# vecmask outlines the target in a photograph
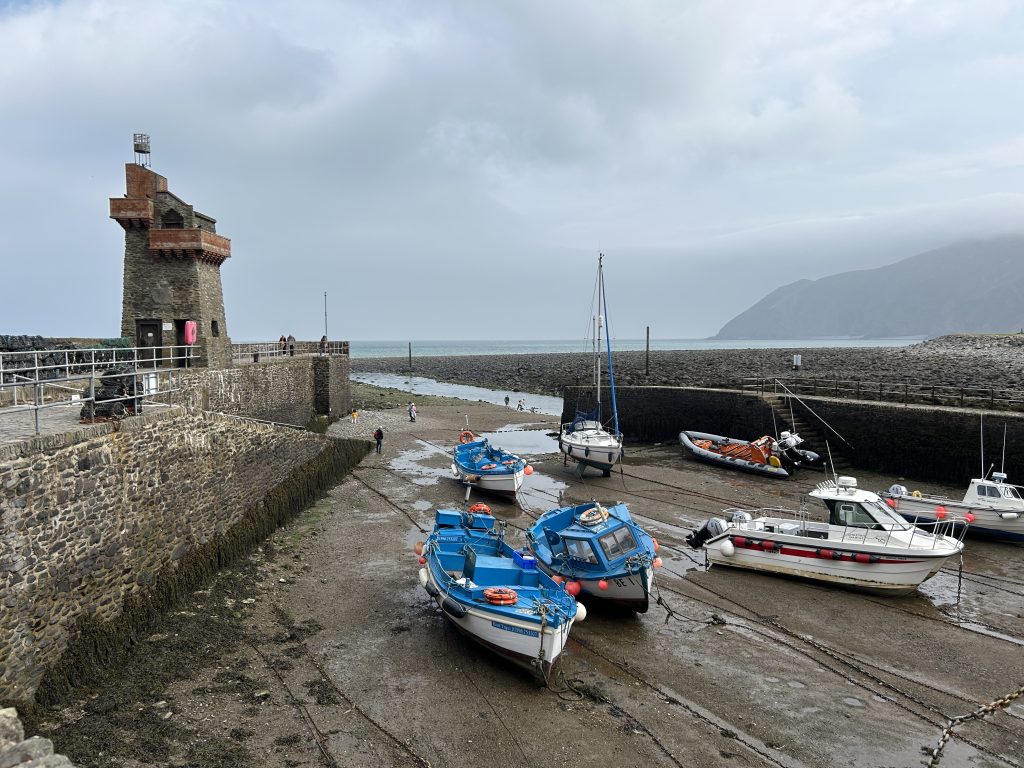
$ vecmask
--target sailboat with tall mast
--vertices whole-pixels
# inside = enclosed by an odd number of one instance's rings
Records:
[[[572,421],[561,425],[559,440],[559,449],[567,458],[577,462],[577,474],[581,475],[587,466],[601,470],[605,477],[610,476],[612,468],[622,459],[622,437],[619,427],[610,342],[610,333],[607,326],[607,306],[603,274],[603,254],[599,254],[597,288],[597,313],[593,318],[594,388],[596,402],[596,408],[589,412],[577,410]],[[611,401],[612,417],[609,431],[602,420],[601,385],[601,358],[604,351],[601,347],[602,330],[604,330],[608,364],[608,385]]]

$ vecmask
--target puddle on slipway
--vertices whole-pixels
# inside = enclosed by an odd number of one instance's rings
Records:
[[[449,459],[449,454],[438,446],[422,441],[417,441],[421,448],[402,451],[389,462],[390,468],[414,484],[422,486],[436,485],[441,478],[451,477],[450,463],[446,462],[443,466],[439,467],[432,466],[422,463],[426,460],[442,456]]]
[[[441,382],[430,378],[397,374],[360,372],[350,374],[351,380],[375,386],[396,389],[416,394],[443,396],[475,402],[485,402],[497,405],[505,405],[506,395],[513,406],[521,400],[525,400],[527,411],[549,415],[560,416],[562,412],[562,399],[560,398],[516,391],[499,391],[473,386]]]
[[[523,429],[521,425],[509,425],[494,432],[482,433],[478,436],[488,439],[494,445],[525,458],[535,455],[553,454],[558,452],[558,443],[556,439],[551,437],[547,430],[539,430]]]

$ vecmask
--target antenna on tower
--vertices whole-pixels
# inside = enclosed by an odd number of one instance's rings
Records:
[[[136,164],[146,167],[150,167],[150,138],[148,134],[136,133],[133,136],[133,145]]]

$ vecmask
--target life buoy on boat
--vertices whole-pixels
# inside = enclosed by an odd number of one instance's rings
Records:
[[[491,510],[490,507],[485,504],[481,503],[477,503],[469,507],[468,511],[472,513],[483,513],[490,514]]]
[[[518,599],[517,593],[512,589],[505,587],[492,587],[484,590],[484,596],[488,603],[496,605],[513,605],[517,603]]]
[[[503,465],[513,465],[517,463],[517,459],[509,459],[502,462]]]
[[[608,517],[608,513],[607,509],[599,505],[593,507],[580,513],[579,520],[581,524],[588,526],[593,526],[605,521]]]
[[[459,442],[462,444],[466,444],[473,441],[475,437],[474,433],[467,429],[460,432],[459,437]]]
[[[481,470],[489,470],[494,469],[498,466],[497,465],[493,463],[489,463],[481,466]]]

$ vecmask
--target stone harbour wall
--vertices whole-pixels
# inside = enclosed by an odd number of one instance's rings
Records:
[[[332,440],[306,431],[262,424],[220,414],[174,408],[0,447],[0,703],[23,705],[57,700],[68,687],[86,679],[92,666],[119,652],[132,633],[235,557],[242,554],[333,484],[367,453],[369,442]]]
[[[0,709],[0,766],[10,768],[75,768],[70,760],[62,755],[54,754],[52,741],[35,736],[25,740],[24,730],[16,709],[12,708]]]
[[[800,401],[792,401],[794,413],[810,426],[811,431],[802,433],[809,449],[826,454],[825,438],[834,456],[850,463],[854,469],[863,468],[901,478],[965,486],[982,472],[981,437],[982,411],[947,407],[895,404],[803,396]],[[773,417],[771,406],[756,394],[737,391],[678,387],[616,387],[620,429],[627,441],[676,443],[681,430],[709,432],[747,440],[789,427],[782,416]],[[1003,466],[1003,430],[1006,426],[1005,469],[1011,482],[1020,482],[1024,475],[1024,415],[1002,411],[985,413],[985,471]],[[567,388],[561,421],[571,420],[579,402],[581,409],[591,408],[593,388]],[[610,414],[610,391],[602,389],[605,419]],[[818,417],[840,434],[848,444],[828,432]]]
[[[338,417],[350,408],[349,359],[346,355],[268,358],[260,363],[220,370],[196,369],[178,372],[179,391],[157,399],[184,406],[190,410],[204,410],[296,425],[305,425],[316,415]]]

